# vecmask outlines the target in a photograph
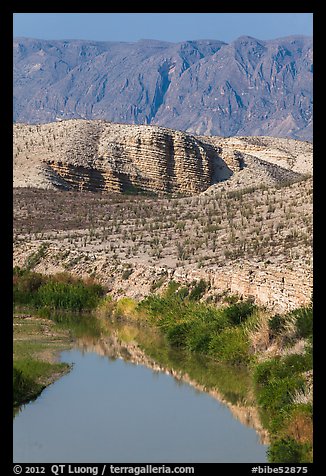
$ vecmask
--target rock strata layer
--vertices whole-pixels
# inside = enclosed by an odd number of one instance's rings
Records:
[[[104,121],[70,120],[38,125],[14,124],[14,187],[33,187],[49,189],[82,190],[97,192],[147,193],[179,195],[189,195],[205,191],[213,185],[230,180],[232,185],[249,186],[257,182],[269,185],[286,181],[295,181],[303,174],[312,174],[312,147],[311,143],[285,139],[261,138],[227,138],[203,136],[197,137],[181,131],[155,126],[118,124]]]
[[[39,186],[43,188],[56,188],[98,191],[166,193],[177,194],[190,194],[200,192],[212,185],[213,179],[218,181],[233,173],[218,155],[217,148],[183,132],[154,126],[140,126],[108,123],[103,121],[92,121],[72,120],[58,123],[30,126],[18,124],[14,126],[14,186]],[[39,182],[34,177],[39,177]]]

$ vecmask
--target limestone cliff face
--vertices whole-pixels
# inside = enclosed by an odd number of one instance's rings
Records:
[[[205,191],[223,181],[228,187],[251,186],[259,184],[274,185],[279,183],[296,181],[304,174],[312,175],[312,147],[310,143],[287,139],[279,139],[268,137],[241,137],[223,138],[216,136],[194,136],[181,131],[156,126],[119,124],[103,121],[70,120],[39,125],[14,124],[14,187],[33,187],[51,189],[80,190],[135,193],[140,192],[160,194],[189,195]]]
[[[219,148],[183,132],[155,126],[115,124],[102,121],[69,120],[65,122],[31,126],[19,124],[14,126],[14,186],[38,186],[42,188],[57,188],[99,191],[169,193],[174,194],[191,194],[206,190],[212,183],[231,176],[232,172],[218,154]]]

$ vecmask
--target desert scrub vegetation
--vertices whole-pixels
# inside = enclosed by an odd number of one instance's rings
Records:
[[[49,247],[49,243],[47,242],[43,242],[36,251],[29,255],[27,259],[26,258],[25,267],[27,271],[31,270],[44,258],[46,251]]]
[[[276,257],[281,256],[283,262],[295,262],[306,267],[310,266],[312,226],[312,183],[310,178],[287,186],[266,188],[261,186],[232,191],[218,191],[214,194],[180,198],[164,198],[111,194],[97,194],[90,192],[76,192],[29,189],[14,189],[14,239],[16,248],[26,247],[30,242],[37,246],[30,255],[31,265],[51,258],[50,254],[40,248],[43,243],[49,243],[66,252],[70,251],[73,257],[60,260],[71,270],[84,265],[77,255],[92,252],[96,259],[119,260],[124,264],[132,259],[134,263],[154,263],[159,266],[180,267],[191,267],[200,263],[204,267],[225,265],[226,261],[259,259],[274,262]],[[66,207],[67,201],[72,207]]]
[[[47,276],[17,267],[15,267],[13,274],[13,298],[15,306],[26,306],[45,311],[63,310],[79,312],[94,309],[98,304],[100,299],[104,294],[104,290],[102,286],[90,279],[86,281],[74,277],[66,273],[61,273],[51,276]]]

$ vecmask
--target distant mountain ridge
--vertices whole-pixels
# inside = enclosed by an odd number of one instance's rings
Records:
[[[141,40],[135,43],[70,40],[55,41],[20,38],[14,38],[14,122],[43,123],[74,118],[85,119],[103,119],[117,123],[159,125],[199,135],[238,136],[265,136],[288,137],[301,140],[312,140],[312,101],[313,52],[312,37],[294,36],[266,41],[244,36],[229,44],[216,40],[201,40],[172,43],[154,40]]]

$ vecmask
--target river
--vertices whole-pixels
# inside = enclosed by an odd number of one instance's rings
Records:
[[[261,463],[266,462],[267,436],[261,425],[252,397],[251,379],[246,370],[225,367],[200,356],[172,349],[156,331],[136,326],[115,323],[108,326],[105,332],[97,336],[82,335],[75,339],[72,349],[62,352],[60,360],[73,364],[72,370],[46,389],[35,401],[21,407],[14,417],[14,463],[157,463],[254,462]]]

